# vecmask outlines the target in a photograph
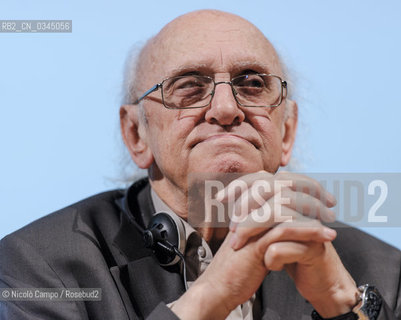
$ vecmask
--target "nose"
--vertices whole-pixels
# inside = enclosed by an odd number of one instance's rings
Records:
[[[224,126],[231,126],[238,125],[244,121],[245,115],[241,108],[240,109],[235,98],[234,97],[234,93],[230,82],[216,82],[215,90],[214,95],[205,116],[206,121],[213,124],[218,124]]]

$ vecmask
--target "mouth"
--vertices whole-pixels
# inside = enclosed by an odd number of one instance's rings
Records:
[[[198,144],[210,142],[219,140],[224,141],[235,143],[238,142],[242,143],[244,142],[248,143],[258,149],[260,148],[260,143],[255,138],[251,137],[246,137],[239,135],[235,134],[224,133],[220,134],[216,134],[201,138],[200,138],[196,140],[191,144],[191,148],[195,148]]]

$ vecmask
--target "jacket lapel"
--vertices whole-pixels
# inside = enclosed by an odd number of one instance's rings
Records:
[[[144,247],[144,244],[140,228],[148,224],[154,211],[150,193],[150,187],[147,180],[140,180],[129,188],[125,196],[126,204],[121,213],[121,223],[120,228],[113,241],[113,245],[116,249],[114,255],[118,265],[109,269],[116,283],[130,319],[136,319],[138,314],[139,317],[147,317],[160,302],[170,303],[178,299],[185,292],[184,285],[179,270],[179,265],[168,267],[163,267],[159,264],[152,251]],[[131,219],[135,219],[134,223]],[[137,223],[139,227],[134,224]]]

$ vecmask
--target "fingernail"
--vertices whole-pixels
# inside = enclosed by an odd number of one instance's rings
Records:
[[[333,240],[336,236],[337,234],[335,230],[325,227],[323,233],[324,233],[324,237],[329,240]]]
[[[231,248],[235,250],[238,242],[238,236],[234,233],[230,240],[230,244]]]
[[[334,195],[328,192],[327,193],[328,197],[327,197],[330,203],[334,204],[333,205],[334,207],[337,203],[337,200]]]

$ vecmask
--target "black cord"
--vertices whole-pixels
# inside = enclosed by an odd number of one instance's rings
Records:
[[[183,264],[183,278],[186,291],[187,289],[188,291],[188,287],[186,273],[186,263],[184,257],[180,251],[174,246],[173,247],[174,251],[179,257],[182,260]]]

